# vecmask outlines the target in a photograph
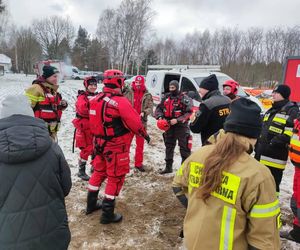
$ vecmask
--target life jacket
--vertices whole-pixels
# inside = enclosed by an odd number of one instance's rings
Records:
[[[129,131],[124,125],[119,114],[118,108],[118,104],[113,98],[116,94],[109,93],[105,93],[101,92],[90,100],[89,118],[91,131],[95,136],[106,140],[110,140],[113,138],[118,137],[125,134],[129,132]]]
[[[293,164],[297,166],[298,167],[300,167],[300,122],[297,118],[294,123],[293,135],[291,139],[290,144],[289,156]]]
[[[40,85],[44,92],[45,98],[43,101],[38,102],[36,106],[33,109],[35,117],[42,119],[48,123],[53,122],[60,122],[61,116],[62,116],[62,112],[63,111],[58,108],[60,103],[62,99],[60,93],[51,93],[51,91],[50,90],[39,83],[34,83]]]
[[[96,94],[88,92],[88,91],[79,90],[78,92],[77,99],[75,106],[76,112],[76,117],[79,118],[83,118],[88,119],[89,117],[89,99],[90,99],[96,95]]]
[[[290,138],[291,138],[293,134],[293,129],[291,124],[287,123],[290,118],[291,111],[295,106],[296,104],[292,102],[288,102],[278,111],[274,110],[265,114],[263,121],[263,128],[262,133],[260,138],[260,142],[259,151],[260,157],[259,161],[266,166],[284,170],[287,163],[289,151],[284,142],[281,147],[275,147],[269,146],[273,138],[279,135],[285,135]]]
[[[181,116],[185,113],[184,110],[185,106],[183,104],[182,98],[184,98],[184,94],[180,94],[172,99],[171,95],[166,96],[166,100],[164,102],[164,108],[163,113],[164,111],[164,117],[168,119],[176,118]]]

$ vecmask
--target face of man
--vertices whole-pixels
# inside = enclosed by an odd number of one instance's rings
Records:
[[[280,93],[274,92],[273,91],[272,96],[273,102],[276,102],[284,100],[284,99]]]
[[[56,85],[58,84],[58,73],[56,73],[52,75],[46,79],[47,82],[51,84]]]
[[[175,92],[176,91],[176,87],[174,85],[170,85],[169,88],[170,93],[171,92]]]
[[[209,91],[209,90],[203,88],[199,88],[199,90],[198,91],[202,99]]]

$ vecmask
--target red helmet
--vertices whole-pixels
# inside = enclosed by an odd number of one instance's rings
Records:
[[[146,84],[145,83],[145,79],[142,75],[138,75],[136,76],[134,81],[137,82],[138,82],[142,85]]]
[[[168,121],[164,119],[159,119],[157,122],[157,126],[160,130],[167,131],[170,127],[170,125]]]
[[[97,80],[96,77],[92,76],[91,76],[84,78],[84,80],[83,84],[86,89],[87,89],[88,85],[93,84],[97,84]]]
[[[107,86],[107,87],[114,88],[122,88],[124,85],[124,75],[122,71],[114,69],[109,69],[111,70],[106,70],[103,75],[103,84]]]
[[[231,93],[235,95],[236,95],[238,91],[239,85],[236,81],[232,80],[226,80],[223,85],[223,89],[226,85],[227,86],[231,87]]]

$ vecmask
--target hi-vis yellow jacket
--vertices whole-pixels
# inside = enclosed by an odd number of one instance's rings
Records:
[[[280,211],[279,202],[276,196],[274,180],[268,168],[261,164],[245,152],[231,167],[230,165],[228,172],[223,172],[222,184],[205,203],[197,197],[197,188],[201,185],[199,184],[204,161],[215,145],[210,145],[201,148],[190,156],[183,164],[177,172],[173,182],[173,187],[181,187],[188,192],[188,206],[184,224],[184,228],[185,244],[188,249],[202,250],[232,250],[247,250],[249,245],[262,250],[271,250],[280,249],[279,226],[280,228]]]

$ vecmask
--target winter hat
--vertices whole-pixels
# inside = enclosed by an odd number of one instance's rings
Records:
[[[43,68],[43,74],[42,76],[46,79],[51,76],[57,73],[59,73],[58,69],[57,71],[57,68],[54,67],[49,65],[45,65]]]
[[[211,74],[213,75],[210,75],[202,80],[199,87],[210,91],[217,90],[219,88],[219,84],[217,78],[215,74]]]
[[[291,91],[289,86],[285,85],[279,85],[272,91],[280,94],[281,94],[281,96],[285,99],[289,99],[289,98]]]
[[[226,119],[224,125],[224,130],[227,132],[231,132],[245,136],[251,138],[258,138],[260,135],[262,127],[262,122],[260,114],[261,110],[259,106],[252,101],[246,98],[239,98],[231,103],[230,108],[231,112]]]
[[[34,114],[27,97],[23,95],[8,95],[1,101],[0,110],[0,119],[8,117],[15,114],[18,114],[30,116],[34,117]]]
[[[171,86],[171,85],[176,87],[176,90],[180,89],[179,88],[179,82],[177,80],[173,80],[169,82],[169,86]]]

